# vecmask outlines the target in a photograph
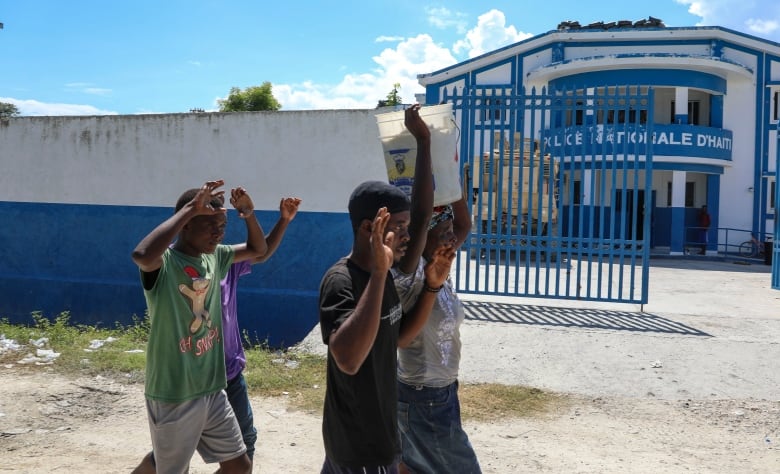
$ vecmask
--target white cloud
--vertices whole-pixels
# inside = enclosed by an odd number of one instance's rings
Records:
[[[776,0],[675,0],[677,3],[688,6],[688,12],[702,19],[695,24],[699,26],[721,26],[767,38],[774,41],[780,41],[780,3]]]
[[[201,67],[202,65],[202,63],[200,61],[190,60],[186,62],[189,63],[187,64],[197,67]]]
[[[377,43],[386,42],[396,42],[403,41],[405,37],[401,36],[380,36],[375,39],[376,44]]]
[[[79,92],[87,94],[94,95],[106,96],[112,93],[112,89],[104,88],[94,87],[94,84],[90,83],[80,82],[73,83],[69,83],[65,85],[66,89],[71,92]]]
[[[453,64],[457,61],[448,49],[434,43],[432,38],[425,33],[401,42],[394,48],[387,48],[372,59],[378,65],[372,72],[359,74],[346,74],[340,83],[334,85],[318,84],[309,81],[301,84],[273,84],[273,94],[282,105],[282,110],[319,109],[374,108],[379,100],[385,99],[396,83],[400,84],[400,94],[404,103],[415,103],[415,93],[424,93],[424,88],[417,83],[417,75],[437,70]]]
[[[0,98],[0,102],[5,102],[15,104],[20,112],[20,116],[63,116],[106,115],[117,115],[117,112],[104,110],[99,109],[90,105],[55,103],[47,103],[34,100],[24,100],[12,98]]]
[[[486,13],[479,16],[477,25],[466,33],[465,39],[457,41],[453,47],[454,52],[458,54],[465,51],[468,58],[472,58],[504,46],[518,42],[533,36],[529,33],[520,32],[512,25],[506,25],[506,18],[503,12],[493,9]]]
[[[454,28],[457,32],[461,34],[465,32],[467,27],[467,21],[466,14],[459,12],[455,12],[443,7],[437,8],[427,8],[426,13],[428,16],[428,23],[437,28],[444,29]]]
[[[749,30],[761,35],[769,35],[776,31],[780,28],[780,21],[776,20],[769,20],[755,19],[751,18],[746,20],[746,24]]]
[[[111,94],[112,90],[111,89],[99,88],[90,87],[83,89],[82,92],[89,94],[95,95],[106,96]]]
[[[386,48],[372,59],[377,65],[371,72],[346,74],[338,84],[320,84],[309,81],[297,84],[273,84],[273,94],[282,105],[282,110],[372,108],[376,106],[378,101],[385,99],[396,83],[400,84],[400,94],[404,103],[415,103],[415,94],[425,93],[424,88],[417,82],[417,75],[436,71],[459,62],[453,53],[465,52],[468,57],[473,57],[533,36],[528,33],[520,32],[513,26],[507,24],[504,14],[497,10],[492,10],[480,16],[475,27],[466,33],[464,15],[444,9],[428,9],[429,20],[440,27],[462,29],[461,33],[465,32],[465,39],[458,41],[451,49],[435,43],[429,34],[421,34],[408,39],[384,36],[377,37],[377,42],[399,41],[396,46]]]

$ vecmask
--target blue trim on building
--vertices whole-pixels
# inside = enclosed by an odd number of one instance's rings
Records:
[[[684,250],[686,237],[685,233],[686,225],[685,212],[686,208],[682,207],[671,207],[671,222],[670,251],[673,253],[682,253]]]
[[[563,31],[552,30],[503,47],[481,55],[427,74],[418,74],[417,79],[431,79],[443,74],[483,60],[488,57],[499,54],[512,49],[519,49],[515,54],[526,56],[545,49],[551,48],[557,42],[564,41],[567,47],[572,46],[591,46],[601,44],[605,46],[615,46],[628,45],[635,46],[650,45],[654,46],[663,45],[690,44],[711,44],[713,40],[721,41],[721,48],[730,48],[747,51],[751,50],[729,42],[724,42],[719,38],[683,39],[660,39],[639,41],[627,40],[614,41],[604,40],[599,41],[587,41],[587,33],[604,30],[583,29]],[[710,31],[715,35],[721,32],[759,42],[775,47],[780,47],[780,43],[720,26],[695,26],[688,27],[643,28],[642,31],[664,31],[671,32],[688,30],[693,31]],[[521,50],[522,46],[537,41],[541,46],[527,50]],[[636,28],[617,28],[610,31],[618,32],[625,31],[637,32]],[[582,39],[574,39],[582,32]],[[556,38],[556,36],[566,36],[562,39]]]
[[[575,162],[561,162],[560,167],[561,171],[576,170],[592,170],[615,169],[624,169],[624,168],[641,170],[645,169],[644,161],[640,161],[627,165],[619,162],[615,163],[600,161],[577,161]],[[722,166],[693,163],[679,163],[665,162],[654,160],[652,165],[653,171],[678,171],[695,172],[709,174],[723,174],[724,171]]]
[[[651,69],[612,69],[574,74],[558,78],[549,82],[550,87],[554,89],[573,89],[593,87],[603,87],[607,85],[635,85],[688,87],[706,90],[720,94],[726,94],[727,84],[725,79],[715,75],[693,70],[671,69]]]
[[[762,181],[762,171],[767,169],[768,160],[764,152],[764,144],[768,135],[765,119],[769,117],[768,112],[763,105],[764,101],[763,98],[768,92],[766,87],[756,86],[755,109],[754,154],[753,161],[754,165],[753,194],[752,231],[761,233],[765,230],[766,224],[760,217],[763,209],[762,192],[760,193]],[[750,51],[756,58],[757,66],[756,77],[761,81],[767,80],[767,70],[761,57],[753,51]]]
[[[671,248],[671,234],[670,229],[672,229],[672,208],[668,207],[654,207],[652,217],[653,240],[654,246]]]
[[[719,250],[717,246],[718,242],[718,235],[720,202],[720,175],[714,174],[708,174],[706,184],[707,188],[706,193],[706,202],[711,219],[711,225],[708,234],[708,250]]]
[[[31,324],[31,313],[39,310],[48,318],[69,310],[72,322],[108,327],[131,324],[133,316],[143,317],[146,308],[137,268],[131,260],[131,253],[136,244],[157,225],[171,215],[172,208],[147,207],[0,202],[0,218],[5,223],[24,222],[24,230],[10,224],[0,228],[0,241],[5,242],[4,257],[0,261],[0,318],[6,318],[13,323]],[[241,279],[238,300],[242,329],[273,346],[297,344],[318,322],[318,290],[321,277],[330,265],[350,251],[353,230],[345,213],[300,213],[288,228],[281,246],[268,262],[253,266],[253,273]],[[245,230],[234,210],[229,210],[225,243],[245,241]],[[262,211],[257,213],[263,228],[270,231],[278,217],[278,212]],[[35,245],[40,251],[30,252],[29,245]]]
[[[722,64],[727,64],[744,69],[747,74],[752,74],[754,71],[744,65],[734,61],[717,57],[694,54],[662,53],[620,53],[607,56],[598,56],[584,57],[556,62],[553,61],[549,66],[557,66],[575,63],[582,64],[586,61],[595,61],[607,59],[617,65],[621,64],[621,60],[656,58],[692,59],[715,61]],[[585,43],[575,45],[578,47],[616,47],[627,46],[636,47],[642,44],[639,42],[616,42],[608,42],[603,44]],[[696,42],[687,42],[681,41],[677,44],[689,46]],[[664,45],[669,46],[672,42],[665,42]],[[657,43],[650,43],[656,46]]]
[[[710,126],[716,128],[723,128],[723,111],[724,97],[721,95],[710,95]]]

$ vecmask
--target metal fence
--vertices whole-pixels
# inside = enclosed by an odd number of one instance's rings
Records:
[[[653,89],[622,85],[597,89],[514,91],[506,86],[475,86],[456,90],[444,99],[452,103],[461,130],[460,147],[466,187],[472,191],[469,202],[473,218],[473,230],[458,259],[457,270],[466,274],[457,283],[460,292],[634,303],[647,303],[650,225],[649,216],[652,176]]]

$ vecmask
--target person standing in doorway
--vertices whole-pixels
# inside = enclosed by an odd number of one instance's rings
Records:
[[[707,210],[707,206],[703,205],[700,209],[698,216],[698,224],[700,236],[700,241],[701,245],[699,254],[703,255],[706,254],[707,245],[708,241],[708,234],[709,228],[711,224],[711,218]]]

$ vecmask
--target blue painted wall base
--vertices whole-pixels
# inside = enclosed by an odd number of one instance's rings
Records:
[[[133,317],[144,318],[146,308],[137,268],[131,260],[132,249],[148,232],[171,215],[173,208],[0,202],[0,219],[7,224],[0,229],[4,255],[0,260],[0,316],[13,323],[32,324],[31,313],[38,311],[50,319],[68,310],[71,322],[106,327],[126,326],[133,323]],[[318,322],[318,294],[321,277],[330,265],[351,250],[352,230],[346,213],[314,213],[300,212],[288,228],[281,246],[270,260],[263,264],[254,265],[252,273],[240,279],[238,297],[240,323],[253,342],[265,342],[274,347],[293,345],[303,339]],[[228,211],[228,227],[224,243],[245,241],[245,229],[235,210]],[[278,217],[278,212],[262,211],[257,214],[265,231],[269,233]]]

